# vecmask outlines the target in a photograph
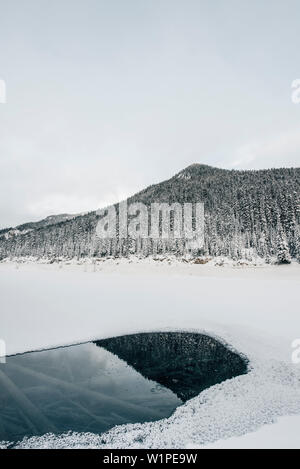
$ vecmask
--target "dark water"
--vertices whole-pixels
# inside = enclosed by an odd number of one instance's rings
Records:
[[[230,378],[247,372],[247,364],[245,360],[216,340],[204,334],[176,332],[163,332],[159,333],[143,333],[117,337],[96,342],[96,344],[110,351],[126,362],[146,378],[152,380],[173,391],[183,402],[197,395],[206,388]]]
[[[5,364],[0,364],[0,440],[17,441],[25,436],[40,435],[49,432],[59,433],[70,431],[101,433],[119,424],[152,421],[170,416],[177,407],[209,386],[247,371],[245,361],[215,340],[201,334],[177,333],[152,333],[124,336],[85,344],[9,357]]]

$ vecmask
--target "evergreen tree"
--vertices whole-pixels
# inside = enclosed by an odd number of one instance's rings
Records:
[[[283,264],[287,264],[291,263],[291,258],[286,237],[281,226],[280,227],[278,231],[277,242],[277,259],[278,263]]]

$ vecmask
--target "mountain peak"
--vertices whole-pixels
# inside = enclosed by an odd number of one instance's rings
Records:
[[[182,170],[173,177],[176,179],[182,179],[187,180],[192,179],[192,178],[214,173],[217,171],[221,171],[221,170],[208,165],[198,163],[194,163]]]

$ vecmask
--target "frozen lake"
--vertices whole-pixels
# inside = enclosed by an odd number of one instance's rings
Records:
[[[181,331],[204,334],[231,346],[249,359],[249,372],[210,387],[170,412],[171,416],[155,421],[118,426],[103,434],[88,432],[35,436],[23,442],[19,447],[50,447],[133,448],[137,447],[168,448],[210,444],[219,441],[235,441],[243,436],[243,444],[247,444],[253,432],[266,431],[271,437],[263,436],[261,446],[275,445],[276,419],[289,418],[293,422],[289,431],[280,432],[281,438],[285,434],[291,446],[299,447],[293,435],[299,435],[299,428],[295,431],[300,413],[300,365],[292,362],[292,342],[299,337],[300,329],[299,301],[300,281],[300,265],[295,263],[289,266],[265,266],[252,268],[214,267],[174,263],[115,261],[110,260],[97,267],[85,265],[60,265],[0,263],[0,339],[5,342],[7,355],[84,342],[88,342],[144,332]]]

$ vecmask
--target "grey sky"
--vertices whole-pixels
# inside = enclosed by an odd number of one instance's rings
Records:
[[[5,80],[7,88],[7,103],[0,106],[0,227],[8,226],[62,212],[74,213],[94,209],[130,195],[150,184],[166,179],[190,164],[197,162],[228,168],[258,168],[300,165],[300,106],[291,102],[291,81],[300,77],[299,58],[299,32],[300,2],[296,0],[279,1],[273,0],[104,0],[0,0],[0,78]]]

